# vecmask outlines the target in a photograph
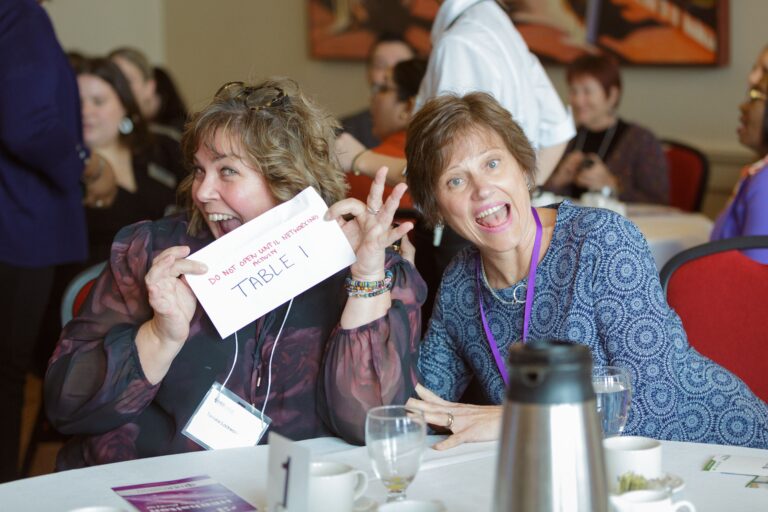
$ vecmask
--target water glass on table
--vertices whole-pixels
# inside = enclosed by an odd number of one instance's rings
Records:
[[[405,491],[417,473],[425,446],[426,438],[426,422],[422,412],[408,409],[403,406],[382,406],[369,410],[366,419],[366,445],[375,472],[388,491],[387,502],[403,500],[406,496]]]
[[[621,435],[626,424],[631,400],[631,380],[629,372],[626,368],[614,366],[595,366],[592,372],[592,379],[594,390],[596,395],[597,411],[600,418],[604,437]]]

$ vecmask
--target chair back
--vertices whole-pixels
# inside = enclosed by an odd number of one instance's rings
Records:
[[[106,266],[106,261],[91,266],[87,268],[74,277],[67,286],[63,295],[60,312],[61,316],[62,326],[66,325],[78,312],[88,295],[95,281],[98,276]]]
[[[768,248],[768,236],[752,236],[720,240],[691,248],[673,257],[661,270],[660,279],[669,304],[681,318],[690,344],[698,351],[740,377],[760,399],[768,402],[768,324],[768,266],[757,262],[739,251],[746,249]]]
[[[700,211],[709,176],[709,163],[707,157],[699,150],[681,142],[669,140],[662,140],[662,146],[668,163],[670,191],[670,205],[691,212]]]

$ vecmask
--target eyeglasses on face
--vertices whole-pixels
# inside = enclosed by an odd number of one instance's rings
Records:
[[[748,92],[748,97],[749,101],[765,101],[768,99],[768,95],[766,92],[762,91],[756,87],[751,87]]]
[[[282,107],[288,99],[288,97],[281,88],[274,86],[263,86],[259,87],[247,86],[241,81],[232,81],[224,84],[215,94],[214,98],[229,98],[239,100],[252,111],[258,111],[269,108]],[[264,98],[270,94],[254,94],[257,93],[262,93],[267,91],[274,92],[274,96],[269,99]]]

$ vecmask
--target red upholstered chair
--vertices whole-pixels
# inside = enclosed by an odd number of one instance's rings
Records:
[[[707,157],[699,150],[682,143],[670,140],[663,140],[662,144],[668,163],[670,187],[670,205],[689,212],[700,211],[703,198],[707,184],[709,172],[709,163]]]
[[[62,300],[61,307],[61,316],[62,326],[69,322],[78,312],[89,293],[96,279],[106,265],[106,261],[94,265],[84,270],[72,279],[65,290]]]
[[[729,370],[746,382],[755,394],[768,402],[768,266],[757,262],[744,255],[740,250],[754,248],[768,248],[768,235],[735,238],[711,242],[686,250],[672,258],[662,269],[660,277],[668,302],[681,318],[690,343],[696,350]]]

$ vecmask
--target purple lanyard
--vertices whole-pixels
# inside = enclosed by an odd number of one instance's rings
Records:
[[[536,209],[532,207],[531,210],[536,223],[536,231],[534,245],[532,251],[526,293],[523,333],[523,342],[527,341],[529,328],[530,318],[535,290],[535,283],[543,228]],[[506,386],[508,383],[508,375],[504,361],[500,354],[497,343],[490,329],[484,309],[480,279],[481,279],[481,256],[478,256],[476,268],[476,278],[478,290],[478,299],[482,321],[486,337],[500,373]]]

